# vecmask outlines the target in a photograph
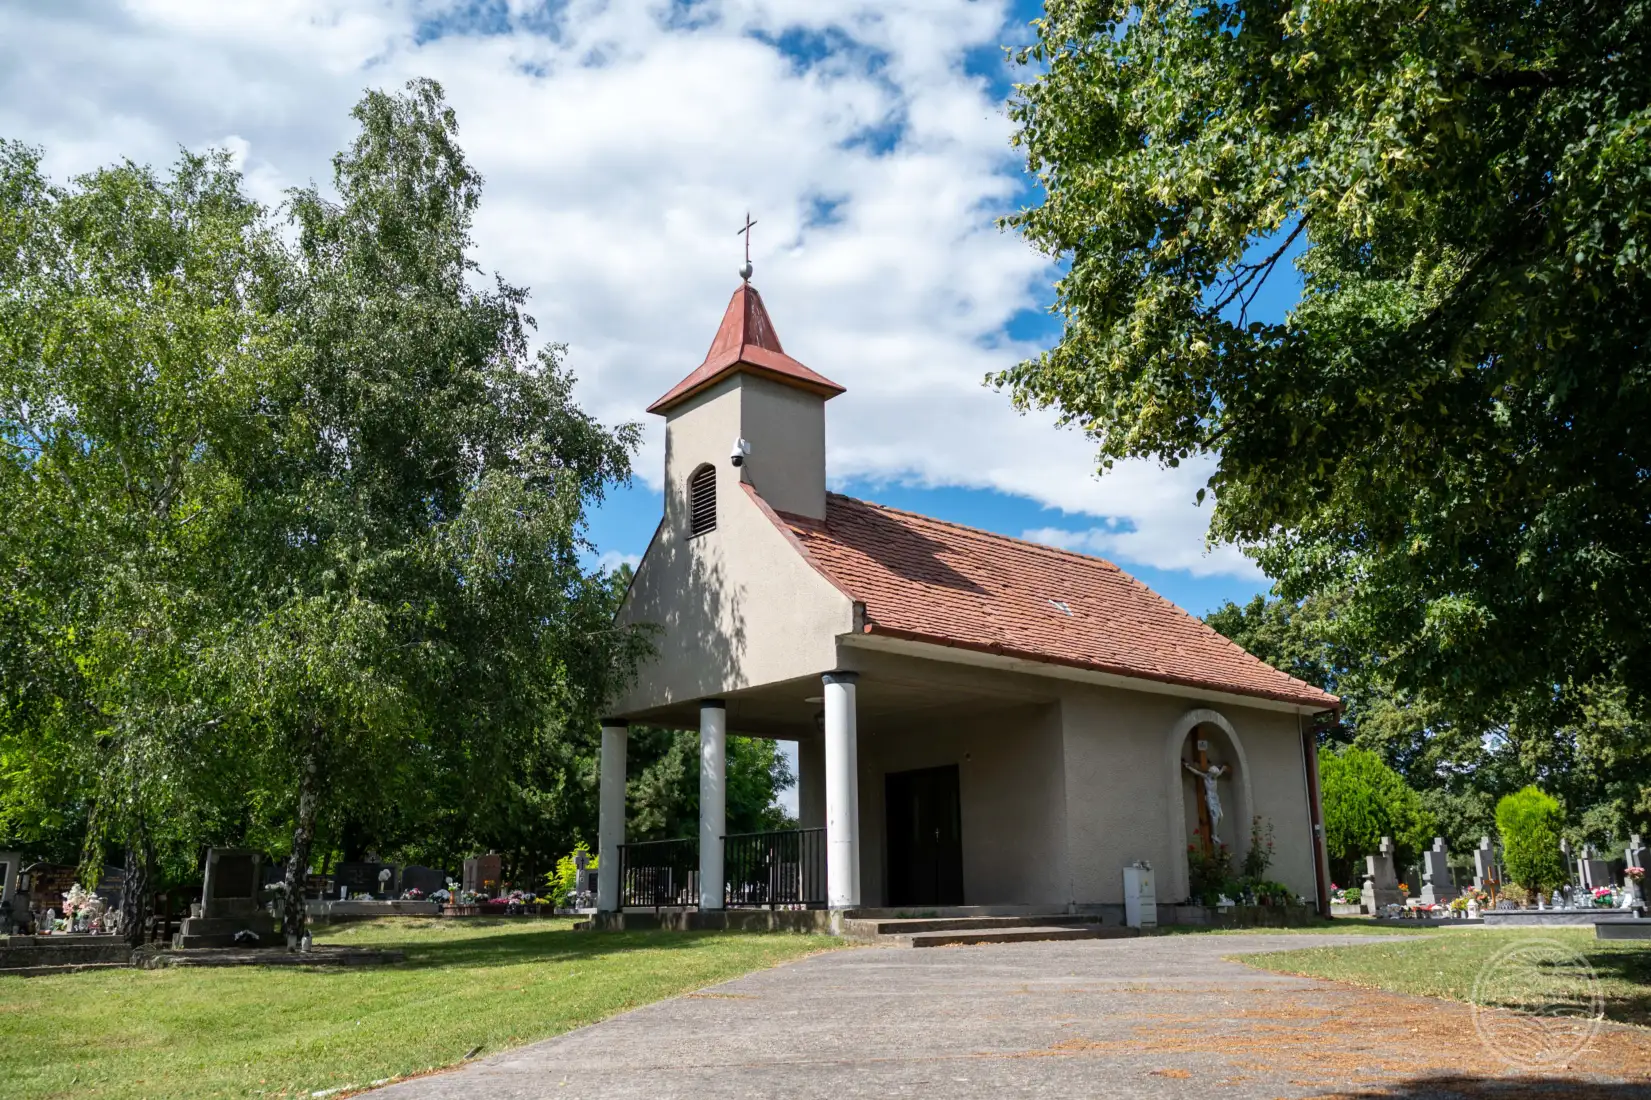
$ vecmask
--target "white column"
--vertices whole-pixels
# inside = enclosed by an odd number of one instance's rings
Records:
[[[724,880],[723,837],[725,832],[726,804],[725,770],[726,762],[726,704],[720,700],[708,700],[701,703],[700,734],[700,910],[720,910],[724,908]]]
[[[825,751],[823,735],[815,734],[801,737],[797,740],[797,757],[798,818],[800,828],[823,828],[825,824]]]
[[[833,908],[853,908],[860,904],[860,889],[856,704],[856,674],[847,672],[833,672],[824,675],[825,732],[824,743],[826,783],[827,887],[829,905]]]
[[[628,725],[624,721],[610,720],[603,723],[599,775],[599,826],[597,880],[597,907],[599,911],[612,912],[620,909],[621,846],[625,841],[625,810]]]

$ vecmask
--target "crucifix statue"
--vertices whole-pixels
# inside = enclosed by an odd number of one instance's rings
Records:
[[[1206,839],[1212,846],[1215,840],[1216,830],[1223,815],[1217,787],[1217,780],[1227,773],[1228,768],[1222,765],[1208,765],[1201,751],[1199,763],[1183,760],[1183,766],[1202,780],[1206,810],[1209,820],[1209,831]]]
[[[745,238],[745,261],[739,273],[744,281],[748,282],[754,269],[750,257],[750,230],[758,222],[752,219],[748,210],[744,224],[741,230],[737,231],[737,235],[743,234]]]

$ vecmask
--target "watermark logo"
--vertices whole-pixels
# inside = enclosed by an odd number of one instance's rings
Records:
[[[1471,999],[1475,1029],[1484,1045],[1512,1066],[1526,1070],[1543,1070],[1566,1066],[1599,1032],[1604,1016],[1604,998],[1598,978],[1585,957],[1555,939],[1524,940],[1498,951],[1482,968],[1475,981]]]

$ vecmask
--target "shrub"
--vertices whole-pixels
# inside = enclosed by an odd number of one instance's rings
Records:
[[[590,855],[589,846],[583,841],[579,841],[569,854],[558,859],[555,871],[546,875],[547,888],[555,908],[561,909],[567,907],[577,887],[578,870],[576,860],[577,853],[583,852],[589,857],[588,868],[597,868],[598,858]]]
[[[1339,753],[1324,753],[1320,759],[1321,788],[1327,852],[1339,878],[1351,871],[1362,871],[1362,857],[1377,851],[1383,835],[1395,839],[1397,866],[1407,865],[1429,847],[1437,823],[1417,793],[1373,752],[1351,746]]]
[[[1563,812],[1557,800],[1534,786],[1529,786],[1498,801],[1495,814],[1497,826],[1501,838],[1508,877],[1523,888],[1528,895],[1548,892],[1569,880],[1568,870],[1560,846]]]

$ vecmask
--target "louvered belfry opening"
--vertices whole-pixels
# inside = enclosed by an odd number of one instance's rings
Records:
[[[716,493],[715,468],[708,464],[700,467],[691,474],[688,481],[688,492],[690,537],[702,535],[714,529],[716,525]]]

